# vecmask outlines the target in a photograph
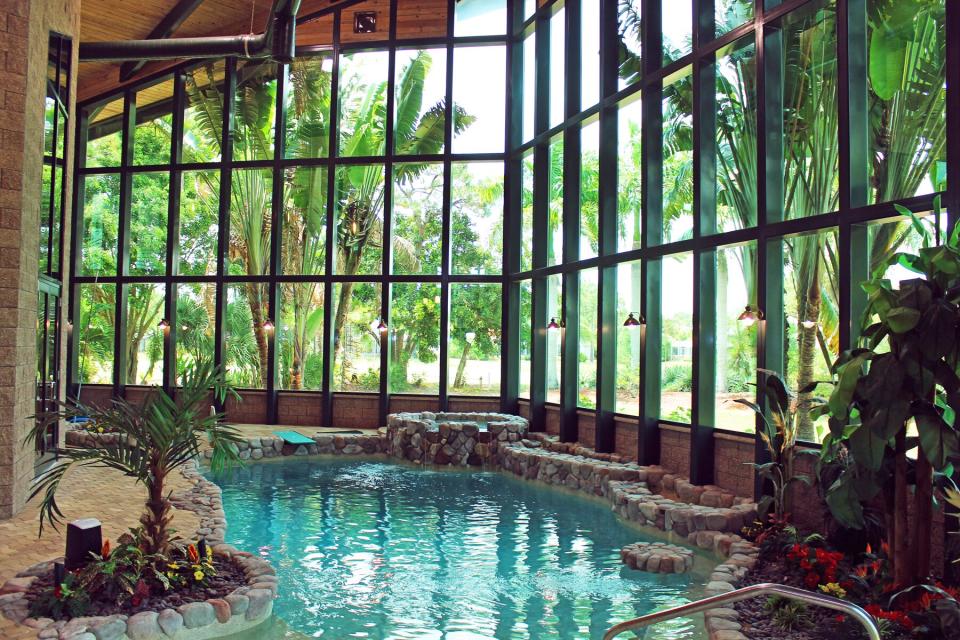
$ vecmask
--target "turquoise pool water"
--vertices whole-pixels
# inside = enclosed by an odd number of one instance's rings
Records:
[[[251,639],[297,638],[444,639],[449,640],[579,638],[598,638],[613,623],[700,597],[712,563],[701,557],[692,574],[663,576],[631,571],[620,563],[619,548],[651,535],[617,519],[603,502],[530,483],[496,472],[431,470],[389,462],[339,459],[290,459],[250,465],[214,480],[222,486],[230,543],[268,558],[277,569],[281,587],[272,625],[257,630]],[[646,639],[697,639],[705,637],[698,620],[676,620],[646,633]]]

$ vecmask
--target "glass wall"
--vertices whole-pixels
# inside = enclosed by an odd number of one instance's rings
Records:
[[[238,388],[264,390],[274,410],[277,391],[314,391],[322,404],[335,392],[448,395],[500,396],[503,336],[508,3],[465,2],[457,6],[452,33],[427,47],[403,39],[346,46],[301,57],[288,65],[252,60],[215,60],[182,64],[155,80],[80,104],[79,230],[73,283],[79,288],[75,382],[124,385],[174,385],[192,363],[209,360],[224,366],[230,382]],[[114,327],[127,333],[115,341]]]
[[[753,1],[666,2],[646,21],[647,2],[621,0],[608,15],[582,0],[556,0],[538,3],[531,20],[517,7],[516,53],[523,55],[517,72],[525,90],[512,112],[524,115],[512,148],[520,191],[512,203],[518,216],[519,266],[509,277],[533,282],[531,315],[521,306],[520,327],[548,321],[558,312],[567,323],[556,332],[531,333],[532,350],[522,352],[521,384],[529,379],[526,368],[545,371],[546,398],[532,397],[531,416],[544,421],[538,402],[561,402],[561,436],[576,438],[576,425],[562,425],[572,408],[597,408],[597,448],[610,452],[615,445],[613,415],[640,416],[641,431],[663,423],[690,430],[695,440],[708,428],[753,434],[755,415],[736,400],[755,400],[758,368],[777,371],[794,391],[832,376],[834,360],[843,349],[855,347],[862,303],[859,280],[883,267],[897,250],[920,246],[909,226],[897,221],[899,203],[926,213],[946,187],[945,2],[874,0],[848,8],[846,22],[839,20],[836,0],[811,0],[768,16],[755,16]],[[810,394],[799,394],[802,438],[811,442],[823,438],[825,425],[809,419]],[[581,79],[580,93],[560,90],[571,77],[560,69],[574,70]],[[608,51],[597,46],[611,37],[618,43]],[[559,21],[574,8],[580,20]],[[737,29],[738,39],[719,39]]]

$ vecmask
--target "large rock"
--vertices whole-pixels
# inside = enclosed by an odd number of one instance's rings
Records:
[[[158,623],[166,636],[173,637],[181,631],[184,625],[184,620],[180,613],[172,609],[163,609],[158,616]]]
[[[252,589],[246,593],[249,600],[249,604],[245,616],[246,620],[255,620],[263,617],[271,610],[273,595],[271,591],[266,589]]]
[[[206,602],[195,602],[182,605],[178,607],[178,611],[183,618],[184,626],[188,629],[193,629],[207,626],[216,622],[216,614],[213,606]]]
[[[158,622],[158,613],[150,611],[146,611],[135,614],[128,619],[126,625],[126,632],[131,640],[159,640],[163,638],[164,634]]]

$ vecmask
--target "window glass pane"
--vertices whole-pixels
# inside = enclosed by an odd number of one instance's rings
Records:
[[[341,156],[379,156],[385,153],[385,139],[388,61],[387,51],[349,53],[341,56],[339,70],[339,147]]]
[[[165,286],[161,284],[128,284],[126,340],[126,368],[125,379],[127,384],[136,385],[162,385],[164,330],[158,326],[164,316]]]
[[[226,316],[224,320],[224,345],[226,376],[228,383],[240,388],[264,388],[267,375],[267,357],[268,329],[263,326],[269,318],[269,305],[268,286],[264,283],[245,283],[226,286]]]
[[[53,156],[54,141],[53,137],[54,133],[54,124],[59,111],[57,104],[56,98],[50,95],[48,90],[48,94],[45,99],[44,110],[44,155]],[[55,67],[50,69],[51,72],[55,72]]]
[[[384,167],[380,165],[360,165],[356,166],[341,166],[336,169],[335,231],[337,240],[336,273],[343,275],[372,274],[382,274],[382,255]]]
[[[308,158],[327,157],[329,153],[329,127],[333,58],[329,53],[297,59],[289,66],[289,88],[286,95],[285,154],[287,158]]]
[[[871,0],[867,2],[869,56],[869,111],[877,116],[870,118],[870,191],[870,203],[889,201],[946,189],[945,52],[945,0]]]
[[[662,319],[661,336],[661,399],[660,418],[688,424],[691,420],[692,400],[692,364],[693,260],[691,254],[681,254],[674,256],[664,257],[661,262],[662,273],[661,306]]]
[[[94,384],[111,384],[113,375],[116,295],[116,286],[112,284],[81,284],[79,298],[79,318],[74,327],[75,343],[78,353],[78,366],[77,377],[79,382]]]
[[[237,77],[234,110],[234,122],[233,155],[235,160],[264,160],[273,158],[274,148],[277,77],[277,66],[271,62],[250,61],[246,62],[240,61],[237,66]]]
[[[119,167],[121,162],[121,129],[123,114],[123,99],[122,97],[90,110],[88,118],[88,139],[86,144],[85,161],[85,167]]]
[[[277,344],[279,356],[279,372],[278,381],[281,389],[299,390],[304,389],[316,390],[322,388],[323,368],[324,287],[321,282],[305,283],[285,283],[280,286],[281,304],[278,326]]]
[[[599,162],[600,126],[598,121],[594,121],[581,129],[580,190],[580,234],[579,259],[588,259],[598,255],[599,230]]]
[[[84,197],[83,208],[83,237],[80,271],[82,275],[117,275],[117,243],[120,181],[118,175],[111,174],[89,175],[83,178]]]
[[[837,82],[835,10],[832,4],[815,3],[788,14],[782,22],[785,62],[783,95],[784,127],[784,210],[787,218],[798,218],[834,211],[838,205]]]
[[[216,258],[218,242],[219,220],[220,170],[211,171],[186,171],[182,173],[182,183],[180,199],[179,260],[180,275],[214,275],[216,271]]]
[[[282,229],[282,269],[285,274],[300,275],[319,275],[325,272],[326,238],[327,183],[327,169],[323,167],[297,167],[289,170],[285,173],[287,196],[284,200],[284,221]]]
[[[442,235],[443,182],[443,164],[394,164],[392,270],[394,274],[421,274],[440,275],[444,247]]]
[[[521,271],[529,271],[532,267],[533,245],[533,153],[529,152],[521,159],[521,184],[522,188],[521,203],[522,208],[521,217],[521,245],[520,249],[521,259]]]
[[[232,177],[229,261],[229,274],[234,275],[264,275],[268,273],[271,250],[270,231],[272,216],[272,171],[268,169],[243,169],[234,171]]]
[[[392,302],[390,324],[390,391],[396,393],[435,394],[439,392],[439,365],[440,317],[441,302],[439,285],[430,283],[396,283],[391,286]]]
[[[785,372],[788,384],[795,392],[815,380],[830,380],[830,367],[839,354],[838,292],[837,232],[834,228],[817,233],[785,238],[783,242],[784,256],[784,316]],[[809,415],[811,400],[810,394],[801,394],[798,400],[799,433],[802,440],[820,441],[828,430],[825,416],[814,422]]]
[[[550,143],[548,156],[549,166],[547,175],[549,199],[547,217],[547,236],[545,240],[547,244],[546,251],[547,266],[559,264],[564,261],[563,248],[563,142],[562,136],[558,136]]]
[[[505,124],[505,94],[506,48],[500,44],[495,46],[459,47],[455,49],[453,90],[454,112],[458,121],[454,123],[453,153],[465,153],[502,152],[504,148]],[[477,77],[483,77],[483,82],[477,82]],[[468,117],[474,118],[469,122]]]
[[[190,367],[200,363],[213,363],[216,314],[216,285],[212,283],[185,283],[176,285],[177,298],[176,364],[177,370],[176,375],[179,382]]]
[[[714,8],[716,24],[715,27],[715,32],[716,38],[747,22],[753,20],[754,14],[754,0],[716,0]]]
[[[395,149],[398,155],[426,155],[442,153],[444,148],[446,77],[446,49],[430,49],[426,50],[397,50],[396,57]],[[459,115],[455,122],[460,125],[465,121]]]
[[[642,197],[642,101],[638,99],[632,102],[621,104],[619,110],[618,133],[618,202],[617,206],[618,242],[618,251],[622,252],[641,248],[641,234],[643,222]]]
[[[50,260],[51,247],[50,246],[51,224],[55,227],[54,234],[59,229],[53,219],[51,205],[51,194],[53,175],[53,167],[45,162],[42,168],[41,185],[41,190],[39,202],[39,269],[40,273],[46,273],[51,264],[57,261],[55,255],[53,261]]]
[[[560,124],[565,118],[565,82],[566,74],[565,63],[566,59],[565,36],[565,10],[561,7],[550,20],[550,91],[549,124],[551,128]]]
[[[504,165],[500,162],[474,162],[470,163],[452,163],[451,205],[451,273],[456,274],[484,274],[493,275],[502,273],[503,235],[503,185]]]
[[[597,269],[590,269],[581,272],[579,276],[579,313],[578,370],[578,391],[577,406],[591,409],[596,407],[596,398],[597,335],[598,273]]]
[[[692,31],[693,19],[692,0],[675,0],[663,5],[661,10],[662,16],[663,44],[663,65],[668,64],[691,52],[692,48]]]
[[[136,125],[134,133],[133,164],[140,165],[169,164],[170,155],[172,124],[172,113],[170,107],[174,89],[174,81],[170,79],[164,82],[148,87],[136,93]]]
[[[753,433],[755,429],[755,415],[749,408],[736,402],[737,398],[755,401],[756,389],[753,385],[756,379],[756,343],[759,325],[737,320],[747,305],[756,306],[756,243],[746,245],[719,249],[715,253],[706,255],[715,256],[716,282],[716,365],[715,426],[722,428]]]
[[[507,22],[507,5],[506,0],[462,0],[456,4],[455,12],[454,33],[455,37],[505,34]]]
[[[599,102],[600,82],[600,2],[583,2],[581,6],[581,101],[582,109],[588,108]]]
[[[553,403],[559,403],[562,374],[562,353],[561,346],[564,329],[560,328],[550,328],[548,323],[546,342],[546,401]],[[559,273],[547,277],[544,283],[547,288],[547,308],[549,321],[559,326],[563,323],[562,312],[563,308],[562,301],[562,277]]]
[[[617,265],[617,341],[616,412],[631,415],[639,415],[639,407],[641,352],[641,332],[646,331],[646,326],[624,326],[631,313],[636,321],[641,320],[640,305],[643,286],[641,275],[641,261],[628,262]]]
[[[379,392],[380,368],[380,336],[376,327],[380,317],[381,299],[380,286],[373,283],[336,283],[333,287],[334,302],[333,341],[333,376],[331,386],[333,391],[356,391]]]
[[[449,286],[451,295],[448,370],[449,394],[454,395],[482,395],[499,396],[500,392],[502,328],[502,288],[500,284],[466,284],[454,283]]]
[[[223,84],[225,73],[224,61],[220,60],[205,63],[187,72],[185,78],[185,90],[187,97],[187,107],[184,115],[183,158],[184,162],[215,162],[220,160],[223,122]]]
[[[532,32],[523,42],[523,80],[522,138],[524,142],[528,141],[533,138],[534,134],[536,102],[536,62],[535,58],[536,46],[536,32]]]
[[[663,237],[664,242],[672,242],[684,239],[691,235],[693,227],[693,149],[692,79],[688,68],[685,75],[663,89]]]
[[[169,173],[136,173],[132,178],[130,234],[129,245],[130,252],[129,267],[129,275],[163,275],[166,271],[167,224],[169,200]]]
[[[520,301],[519,318],[519,358],[520,362],[519,379],[519,397],[530,399],[531,370],[532,306],[532,288],[531,281],[527,280],[519,284]]]
[[[620,0],[618,10],[618,34],[620,43],[619,78],[620,89],[641,80],[642,75],[642,33],[641,10],[643,0]]]
[[[757,148],[756,61],[754,40],[751,36],[737,42],[732,52],[718,60],[716,71],[716,158],[717,192],[716,230],[722,232],[754,226],[756,222]],[[708,234],[714,230],[705,225],[703,231]]]

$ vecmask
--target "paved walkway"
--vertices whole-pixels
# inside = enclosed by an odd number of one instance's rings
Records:
[[[146,495],[144,487],[112,470],[89,468],[76,468],[65,478],[58,493],[58,501],[64,513],[66,522],[83,517],[97,517],[103,524],[104,536],[113,542],[122,533],[137,525]],[[59,533],[48,526],[44,528],[43,536],[38,539],[38,511],[35,500],[13,519],[0,522],[0,584],[28,566],[63,555],[65,542],[65,526],[61,526]],[[35,630],[16,625],[0,615],[0,638],[7,640],[35,639]],[[194,513],[174,509],[173,528],[186,538],[198,528],[199,520]],[[169,489],[179,490],[190,486],[176,473]]]

